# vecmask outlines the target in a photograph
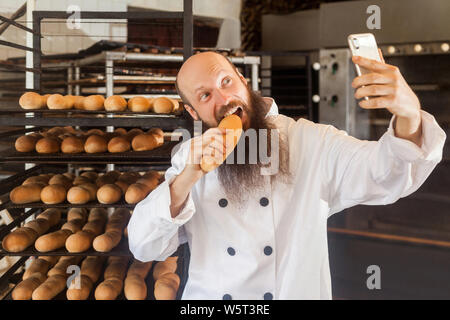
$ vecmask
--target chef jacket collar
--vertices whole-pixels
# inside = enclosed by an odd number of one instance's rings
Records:
[[[267,105],[270,105],[270,108],[266,115],[266,117],[268,116],[272,116],[280,114],[278,112],[278,107],[273,98],[267,97],[263,97],[263,98]]]

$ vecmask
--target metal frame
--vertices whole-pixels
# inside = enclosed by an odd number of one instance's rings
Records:
[[[192,0],[184,0],[184,10],[181,12],[112,12],[86,11],[80,11],[80,19],[137,19],[166,18],[172,19],[175,18],[183,18],[183,59],[185,60],[191,56],[193,51],[193,7]],[[33,36],[33,48],[40,52],[41,48],[41,39],[40,35],[41,29],[41,21],[44,19],[66,19],[72,14],[64,11],[33,11],[33,28],[36,33]],[[41,54],[33,54],[33,63],[34,69],[41,70]],[[33,89],[39,91],[41,88],[41,78],[39,74],[35,75]],[[106,59],[107,66],[112,63]]]

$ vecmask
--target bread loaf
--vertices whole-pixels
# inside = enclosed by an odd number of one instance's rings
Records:
[[[62,95],[58,94],[53,94],[48,97],[47,101],[47,105],[48,109],[58,109],[56,110],[71,109],[73,106],[73,102],[71,98],[63,97]]]
[[[153,111],[156,113],[160,113],[164,114],[171,113],[173,110],[173,103],[169,98],[165,97],[157,97],[153,102]]]
[[[49,225],[49,227],[52,227],[56,225],[60,222],[61,216],[61,212],[59,209],[55,208],[50,208],[45,210],[36,217],[38,219],[45,219],[48,221]]]
[[[125,194],[125,201],[129,204],[134,204],[139,202],[145,198],[150,192],[150,188],[147,185],[139,183],[135,183],[131,185],[130,185],[127,190]]]
[[[224,140],[226,143],[225,153],[222,158],[222,162],[217,162],[213,156],[203,156],[200,164],[201,168],[204,172],[208,172],[216,168],[223,163],[228,156],[234,149],[238,142],[242,133],[242,122],[240,117],[234,114],[224,117],[217,127],[226,129],[227,132],[224,136]],[[232,135],[231,137],[228,135]]]
[[[109,152],[112,153],[125,152],[130,150],[131,149],[131,145],[129,141],[126,138],[122,137],[114,137],[108,142],[108,146],[107,147]]]
[[[97,198],[99,202],[99,203],[106,204],[111,204],[115,203],[121,199],[122,195],[122,191],[117,185],[113,184],[106,184],[104,185],[98,189],[97,194]]]
[[[94,283],[96,283],[100,276],[104,262],[105,261],[104,257],[94,256],[86,257],[83,261],[81,268],[80,283],[80,287],[78,288],[75,287],[75,281],[72,281],[66,293],[67,299],[70,300],[86,300],[89,296],[93,288]]]
[[[118,171],[110,171],[100,176],[96,179],[96,184],[99,188],[100,187],[106,184],[113,184],[119,178],[120,174]]]
[[[180,109],[180,104],[179,100],[175,99],[171,99],[173,106],[173,110],[171,111],[176,112],[178,112]]]
[[[67,221],[76,220],[80,219],[81,220],[84,222],[87,220],[88,214],[87,210],[84,208],[70,208],[67,213]]]
[[[137,128],[134,128],[127,132],[127,134],[125,136],[126,139],[131,143],[135,136],[136,136],[145,132],[141,129]]]
[[[47,154],[54,153],[58,153],[60,150],[60,141],[56,138],[50,137],[46,137],[38,140],[36,144],[35,148],[38,153]]]
[[[153,135],[156,140],[157,144],[157,146],[164,144],[164,132],[159,128],[153,128],[149,130],[148,133],[149,134]]]
[[[89,216],[88,221],[81,231],[78,232],[69,236],[65,243],[66,249],[70,252],[83,252],[87,250],[91,247],[93,239],[98,235],[103,232],[107,217],[107,213],[106,210],[102,210],[99,208],[91,209]]]
[[[24,227],[22,227],[15,230],[4,237],[2,243],[3,249],[9,252],[20,252],[24,250],[32,244],[33,244],[36,239],[39,235],[33,229]]]
[[[52,184],[47,186],[42,189],[40,197],[41,197],[41,201],[46,204],[58,204],[64,202],[66,199],[66,193],[67,195],[66,189],[67,188],[62,185],[56,184]]]
[[[25,280],[36,273],[43,274],[41,275],[46,275],[48,271],[51,266],[51,263],[46,260],[38,258],[36,259],[35,259],[25,271],[22,277],[23,280]]]
[[[169,274],[165,274],[155,282],[154,289],[154,295],[156,300],[175,300],[178,288],[178,286],[177,281],[173,278],[178,278],[178,276],[177,275],[172,273],[170,277]]]
[[[98,153],[107,152],[108,148],[107,140],[103,137],[98,135],[92,135],[87,138],[85,142],[84,149],[86,153]]]
[[[75,109],[80,110],[84,110],[84,97],[82,96],[75,96],[74,107]]]
[[[53,275],[55,276],[50,276],[38,287],[33,291],[32,296],[32,300],[51,300],[62,291],[63,291],[66,285],[66,277],[62,275]]]
[[[97,198],[97,193],[98,187],[93,183],[86,183],[78,185],[78,186],[85,189],[89,192],[89,201],[95,201]]]
[[[135,259],[128,270],[124,285],[124,289],[125,297],[129,300],[145,300],[147,296],[147,286],[145,280],[150,269],[152,265],[152,261],[148,262],[141,262]]]
[[[85,172],[84,172],[79,176],[84,177],[85,177],[89,179],[93,182],[98,178],[98,174],[96,172],[92,171],[87,171]]]
[[[119,134],[120,135],[125,135],[127,132],[127,130],[123,128],[117,128],[113,131]]]
[[[127,103],[125,99],[123,97],[116,95],[112,95],[105,100],[104,105],[106,111],[125,111],[127,107]]]
[[[41,96],[37,93],[33,92],[26,92],[20,97],[19,101],[19,105],[24,109],[29,110],[35,110],[44,108],[45,106],[43,103],[44,101]]]
[[[73,181],[73,185],[75,186],[88,183],[92,183],[92,180],[87,177],[83,176],[77,176]]]
[[[91,195],[88,189],[85,188],[80,185],[72,187],[71,187],[67,193],[67,201],[72,204],[83,204],[87,203],[92,200],[91,199]]]
[[[124,181],[118,180],[115,182],[115,186],[116,184],[121,190],[123,195],[125,194],[129,186],[129,184]]]
[[[85,141],[79,137],[71,136],[64,139],[61,144],[61,151],[64,153],[75,154],[84,152],[84,149]]]
[[[16,139],[15,143],[15,147],[16,151],[21,152],[31,152],[35,150],[35,147],[37,142],[40,138],[36,136],[29,135],[25,135]]]
[[[43,184],[44,186],[48,184],[49,179],[50,178],[39,175],[40,176],[33,176],[26,179],[22,184],[23,185],[31,184],[35,184],[36,183],[41,185]]]
[[[62,256],[54,266],[48,271],[47,276],[52,276],[59,275],[63,276],[67,278],[68,277],[67,268],[71,265],[78,265],[82,258],[81,256]]]
[[[91,95],[86,97],[85,97],[83,101],[84,110],[98,111],[103,110],[104,110],[104,102],[105,100],[103,96],[99,95]]]
[[[34,273],[22,281],[16,286],[12,292],[12,296],[13,300],[29,300],[32,298],[32,294],[34,290],[38,288],[47,278],[45,274],[38,273]]]
[[[38,235],[44,234],[50,227],[48,220],[40,218],[39,218],[32,220],[25,223],[24,227],[33,229]]]
[[[140,134],[136,136],[135,136],[132,141],[132,147],[134,151],[146,151],[151,150],[157,147],[158,143],[155,137],[151,134]]]
[[[72,109],[74,106],[76,100],[76,96],[70,95],[66,95],[65,97],[64,95],[65,102],[66,100],[66,105],[67,109]]]
[[[127,257],[115,257],[113,256],[108,258],[108,262],[104,274],[104,281],[98,285],[95,291],[95,300],[115,300],[121,292],[123,288],[123,282],[128,264],[129,258]]]
[[[154,280],[158,280],[163,274],[168,273],[175,273],[175,272],[177,268],[177,263],[178,257],[168,257],[165,261],[161,261],[156,264],[153,270],[153,276]]]
[[[57,231],[47,234],[40,236],[35,242],[35,247],[37,251],[42,252],[47,252],[55,250],[64,247],[66,239],[73,233],[67,229],[62,229]]]
[[[123,230],[126,226],[128,222],[130,217],[130,211],[124,208],[117,208],[110,217],[106,225],[105,232],[94,239],[93,243],[93,247],[96,251],[101,252],[108,252],[118,245],[122,237]]]
[[[137,96],[139,97],[134,97],[129,100],[128,103],[128,109],[133,112],[148,112],[150,108],[150,104],[148,100],[144,97],[141,97]]]
[[[13,203],[18,204],[23,204],[37,202],[41,201],[40,195],[42,190],[44,186],[38,183],[31,183],[19,186],[14,188],[10,193],[10,199]]]

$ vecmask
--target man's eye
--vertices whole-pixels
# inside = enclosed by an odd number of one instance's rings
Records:
[[[209,93],[205,93],[201,95],[200,98],[202,100],[206,99],[209,95]]]
[[[231,79],[229,78],[225,78],[223,81],[223,85],[226,85],[230,83],[231,81]]]

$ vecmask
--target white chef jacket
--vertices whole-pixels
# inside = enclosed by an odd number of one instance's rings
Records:
[[[175,252],[180,244],[188,242],[191,254],[188,279],[181,299],[331,299],[331,279],[329,267],[327,237],[327,218],[339,211],[358,204],[375,205],[390,204],[418,189],[441,159],[445,135],[431,114],[421,110],[423,137],[421,149],[410,141],[395,137],[392,118],[387,132],[377,141],[361,141],[330,125],[317,124],[305,119],[294,120],[283,115],[278,115],[276,104],[272,101],[272,106],[267,115],[273,118],[282,136],[287,137],[289,149],[289,164],[294,183],[290,187],[281,183],[271,184],[269,178],[259,197],[249,199],[246,209],[239,209],[226,199],[226,195],[219,182],[215,169],[202,177],[193,187],[184,206],[177,217],[172,218],[170,212],[170,184],[183,169],[189,152],[190,141],[184,142],[172,159],[172,166],[165,172],[165,181],[136,206],[128,226],[129,247],[135,258],[142,261],[163,260]]]

